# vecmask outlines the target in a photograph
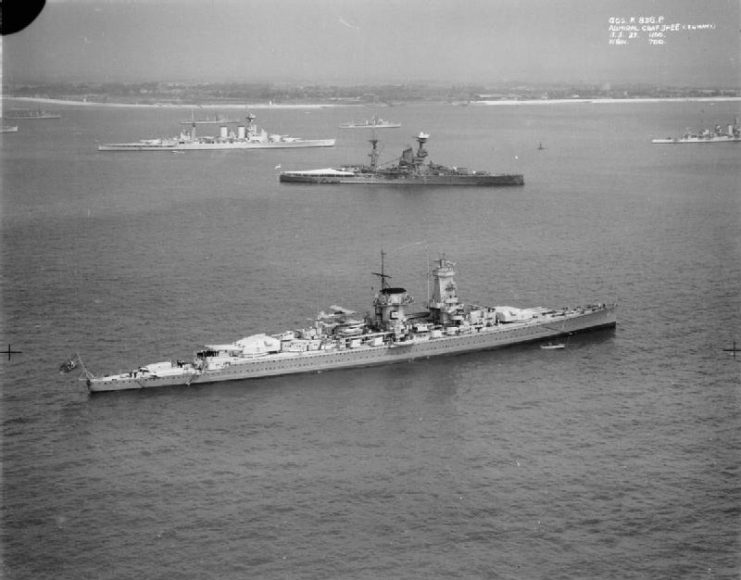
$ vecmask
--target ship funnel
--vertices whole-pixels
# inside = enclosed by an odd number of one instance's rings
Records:
[[[223,125],[220,128],[220,137],[225,139],[226,138],[228,137],[228,127]]]
[[[245,126],[241,125],[240,124],[237,128],[238,134],[238,138],[240,139],[244,139],[246,135],[246,131]]]

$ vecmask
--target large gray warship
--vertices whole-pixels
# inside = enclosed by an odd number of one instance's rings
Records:
[[[458,299],[454,263],[442,256],[431,274],[432,292],[423,311],[412,312],[413,297],[403,288],[390,286],[384,270],[382,253],[381,272],[375,274],[381,279],[381,287],[373,301],[373,312],[359,319],[354,312],[338,306],[331,306],[329,313],[320,313],[311,327],[274,334],[255,334],[231,343],[206,345],[189,361],[167,361],[148,364],[126,372],[97,377],[83,367],[83,378],[91,392],[187,385],[395,363],[422,358],[504,347],[513,344],[542,341],[616,325],[616,304],[594,304],[571,308],[519,308],[508,306],[487,307],[461,304]]]
[[[335,139],[306,139],[275,134],[269,134],[266,130],[258,128],[255,122],[255,115],[249,114],[246,118],[246,123],[239,123],[236,127],[236,131],[227,125],[234,121],[224,121],[220,122],[219,134],[215,136],[199,136],[196,131],[196,126],[204,122],[190,121],[191,127],[189,131],[182,131],[178,137],[148,139],[132,142],[103,144],[98,147],[98,151],[133,151],[137,152],[146,151],[188,151],[250,149],[274,149],[318,147],[331,147],[335,145]]]
[[[370,165],[346,165],[336,169],[332,168],[297,171],[285,171],[280,173],[278,181],[286,183],[339,184],[390,185],[411,186],[415,185],[472,186],[524,186],[524,177],[520,174],[493,174],[486,171],[479,171],[441,165],[427,162],[428,151],[423,147],[429,138],[429,134],[420,132],[416,139],[419,145],[416,153],[411,146],[404,150],[397,164],[387,167],[380,167],[378,163],[379,154],[377,147],[378,141],[375,137],[371,139]]]

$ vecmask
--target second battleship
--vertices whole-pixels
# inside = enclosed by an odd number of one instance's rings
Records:
[[[370,165],[346,165],[336,169],[332,168],[297,171],[285,171],[280,173],[278,181],[286,183],[339,184],[387,185],[498,186],[524,186],[524,177],[520,174],[494,174],[484,171],[445,166],[427,162],[428,153],[424,146],[430,135],[420,132],[416,139],[419,147],[416,152],[410,147],[406,148],[396,164],[389,167],[379,167],[378,160],[377,138],[371,139]]]
[[[148,139],[135,142],[104,144],[98,147],[98,151],[185,151],[208,150],[259,149],[286,148],[331,147],[335,145],[335,139],[317,139],[313,140],[274,134],[269,134],[263,129],[259,129],[254,122],[255,117],[252,113],[246,117],[247,124],[240,124],[236,127],[237,131],[230,130],[225,121],[220,128],[219,136],[196,136],[196,127],[197,121],[191,121],[192,126],[190,132],[182,131],[179,137]]]

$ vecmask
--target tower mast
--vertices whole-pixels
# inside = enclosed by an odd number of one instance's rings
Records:
[[[373,275],[378,276],[381,280],[381,288],[382,290],[388,287],[386,280],[391,278],[391,276],[384,274],[384,264],[385,252],[381,249],[381,272],[372,272]]]
[[[374,134],[372,138],[368,141],[372,144],[372,149],[369,155],[371,161],[370,166],[371,170],[374,171],[377,169],[378,153],[377,146],[378,140]]]

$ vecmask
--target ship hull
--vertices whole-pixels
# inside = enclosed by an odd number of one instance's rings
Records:
[[[135,152],[152,151],[193,151],[216,150],[273,149],[301,148],[316,147],[331,147],[335,145],[335,139],[325,139],[323,140],[308,140],[265,142],[252,142],[248,141],[221,143],[217,142],[181,143],[177,142],[160,144],[138,143],[105,144],[98,147],[98,151],[131,151]]]
[[[741,143],[741,138],[733,137],[714,137],[712,138],[689,138],[685,139],[679,138],[652,139],[652,144],[696,144],[719,143]]]
[[[14,121],[19,120],[48,120],[61,119],[61,115],[55,114],[43,114],[35,115],[9,115],[5,117],[5,119]]]
[[[615,305],[607,305],[580,313],[552,317],[544,321],[502,324],[458,335],[373,346],[279,354],[255,358],[221,369],[159,377],[155,376],[135,378],[121,375],[115,381],[105,377],[87,379],[90,392],[114,391],[171,386],[183,386],[293,374],[325,371],[337,369],[390,364],[425,358],[501,348],[513,345],[544,340],[584,332],[616,327]]]
[[[342,176],[301,174],[300,172],[285,172],[279,175],[279,181],[283,183],[316,184],[341,184],[401,186],[524,186],[524,176],[516,174],[479,175],[452,175],[406,176],[394,177],[371,175]]]
[[[398,128],[402,127],[400,123],[385,123],[383,124],[343,124],[339,125],[339,128],[344,129],[379,129]]]

